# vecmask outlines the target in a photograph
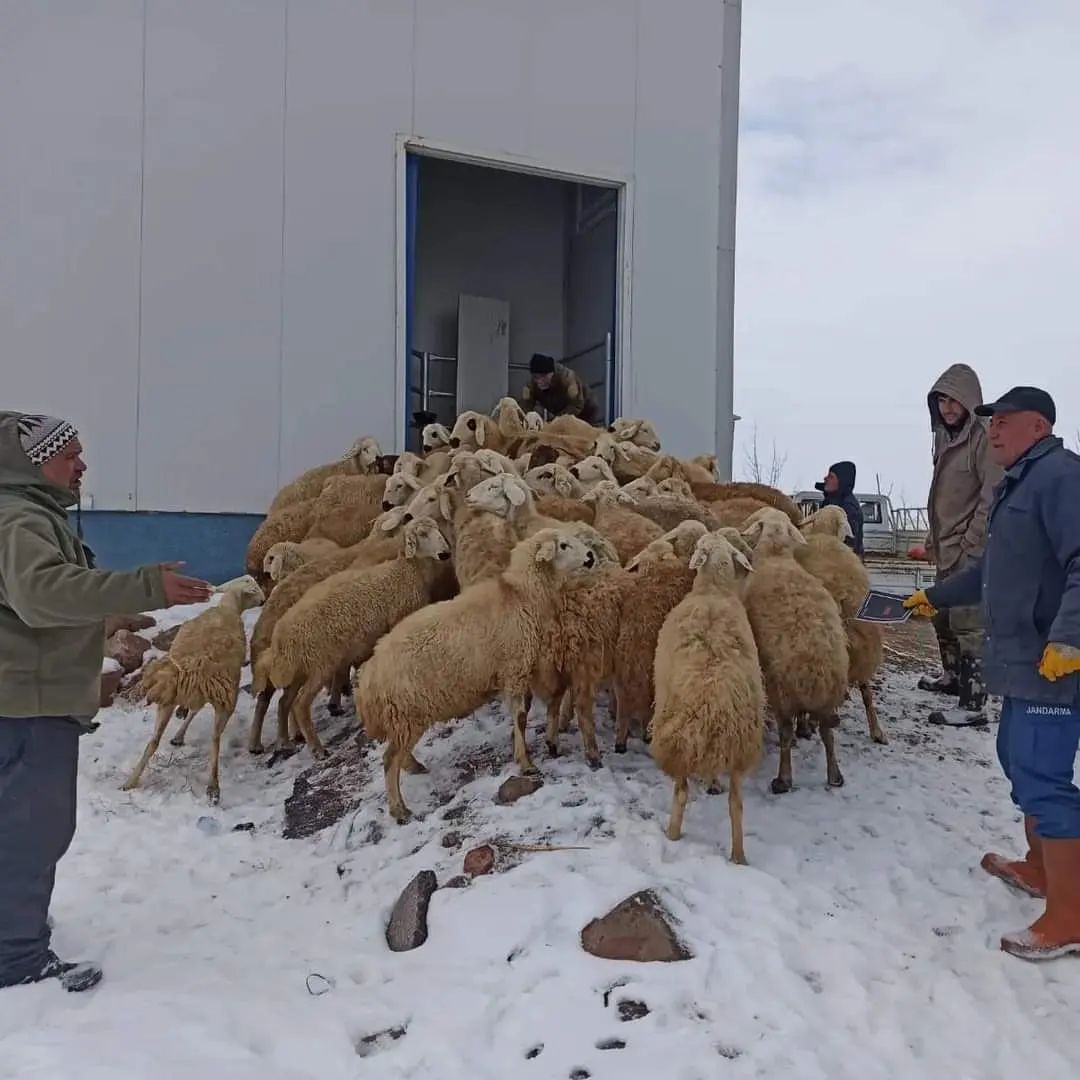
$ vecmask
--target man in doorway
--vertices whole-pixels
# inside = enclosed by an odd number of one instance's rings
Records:
[[[1015,387],[990,405],[976,407],[975,414],[990,417],[989,436],[992,457],[1005,472],[989,510],[985,553],[939,584],[910,596],[903,605],[922,615],[981,602],[986,631],[982,663],[988,690],[1004,697],[997,742],[999,762],[1012,787],[1012,800],[1023,811],[1029,850],[1023,859],[1013,860],[992,852],[983,857],[982,868],[1028,895],[1046,899],[1045,913],[1028,929],[1003,936],[1000,946],[1012,955],[1035,961],[1080,952],[1080,793],[1074,781],[1074,768],[1080,737],[1080,459],[1052,434],[1057,412],[1050,394],[1035,387]]]
[[[568,367],[555,361],[553,357],[537,353],[530,358],[530,370],[531,378],[522,390],[522,401],[527,411],[539,404],[550,416],[573,415],[593,425],[598,423],[596,406],[579,377]]]
[[[823,506],[840,506],[845,511],[851,528],[852,536],[845,541],[861,559],[864,555],[863,536],[864,520],[861,506],[854,494],[856,475],[856,465],[849,461],[842,461],[831,465],[823,481],[815,484],[816,489],[824,493]]]
[[[101,970],[91,965],[64,963],[51,951],[48,913],[57,865],[75,832],[78,741],[99,708],[105,617],[206,601],[212,591],[207,583],[178,575],[172,565],[148,566],[127,574],[94,570],[92,554],[68,523],[67,508],[76,504],[85,467],[78,433],[70,423],[45,416],[0,412],[0,989],[55,978],[69,991],[85,991],[100,982]]]
[[[985,545],[987,515],[994,488],[1002,477],[1002,468],[993,460],[985,421],[975,414],[982,401],[981,386],[976,372],[967,364],[954,364],[941,375],[927,396],[933,434],[933,475],[928,500],[929,537],[928,554],[936,567],[938,584],[981,558]],[[920,689],[958,697],[959,710],[932,712],[930,722],[958,726],[986,723],[986,695],[981,675],[982,631],[981,609],[976,605],[939,612],[933,619],[943,670],[941,678],[922,677],[918,684]]]

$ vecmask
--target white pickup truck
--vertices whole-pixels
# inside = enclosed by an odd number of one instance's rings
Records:
[[[865,562],[873,587],[897,595],[905,595],[934,584],[936,569],[926,558],[924,548],[928,525],[925,508],[894,508],[888,495],[855,493],[863,509]],[[805,515],[811,514],[822,505],[822,493],[815,491],[798,491],[792,497]]]

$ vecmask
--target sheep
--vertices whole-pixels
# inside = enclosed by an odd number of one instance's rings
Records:
[[[688,521],[651,543],[626,565],[626,569],[631,578],[624,601],[624,610],[634,616],[622,621],[619,630],[614,669],[616,728],[615,752],[625,754],[631,722],[636,722],[647,736],[654,696],[654,657],[658,634],[666,616],[690,589],[694,577],[687,564],[697,542],[707,532],[701,523]]]
[[[644,448],[629,440],[620,440],[610,433],[601,433],[595,440],[591,452],[602,458],[611,466],[616,478],[623,484],[643,477],[658,462],[658,454],[654,451]]]
[[[537,513],[564,521],[577,521],[592,524],[595,516],[594,508],[581,502],[580,497],[584,489],[567,467],[555,463],[528,470],[523,477],[534,494]]]
[[[607,431],[615,436],[616,440],[620,442],[629,442],[644,449],[658,452],[661,448],[660,440],[652,423],[644,419],[634,419],[619,417],[612,422]]]
[[[691,483],[698,482],[713,482],[715,478],[715,458],[711,458],[713,463],[712,468],[702,462],[710,459],[694,460],[683,460],[670,455],[660,455],[649,468],[646,474],[659,482],[670,477],[676,477],[684,479]]]
[[[534,411],[530,411],[525,414],[524,425],[527,432],[539,432],[544,429],[545,423],[542,416],[538,413]]]
[[[623,484],[622,487],[625,492],[634,496],[635,499],[650,496],[659,493],[660,488],[656,481],[643,475]]]
[[[380,475],[353,477],[333,477],[327,480],[313,507],[311,524],[305,539],[323,538],[332,540],[343,547],[357,543],[367,535],[373,522],[382,510],[388,478]]]
[[[382,451],[378,443],[373,437],[365,437],[357,440],[341,460],[315,467],[283,487],[277,494],[269,507],[268,514],[272,514],[289,505],[317,497],[327,479],[333,476],[371,473],[376,471]]]
[[[399,506],[405,505],[423,485],[418,475],[406,469],[393,474],[387,478],[383,491],[382,506],[383,511],[387,511]]]
[[[723,525],[739,528],[744,528],[752,522],[760,512],[765,511],[772,513],[777,513],[776,508],[757,499],[746,497],[738,497],[730,499],[713,502],[709,504],[710,512],[716,521]]]
[[[843,541],[852,535],[846,513],[838,506],[829,506],[821,509],[802,524],[801,530],[807,539],[807,546],[796,549],[796,558],[800,565],[823,583],[839,606],[848,638],[849,684],[858,688],[865,709],[870,737],[875,743],[886,744],[889,739],[879,720],[873,698],[872,680],[881,664],[883,650],[882,631],[879,625],[860,621],[855,617],[871,584],[864,564]]]
[[[311,499],[291,504],[266,517],[258,526],[248,544],[245,556],[245,572],[260,582],[266,582],[263,568],[266,555],[274,544],[284,541],[298,542],[304,540],[311,525],[316,499]]]
[[[341,547],[330,540],[312,539],[299,542],[285,541],[273,545],[264,557],[263,570],[270,581],[276,584],[302,565],[313,560],[337,552]]]
[[[797,716],[806,712],[816,725],[825,748],[828,785],[836,787],[845,783],[836,758],[834,741],[835,713],[848,691],[848,643],[838,606],[823,584],[796,562],[794,551],[808,542],[794,525],[776,513],[757,519],[744,534],[754,547],[753,564],[755,572],[748,579],[744,599],[761,660],[768,702],[780,728],[780,766],[771,790],[778,795],[792,789],[791,753]]]
[[[515,449],[517,456],[529,454],[532,466],[540,466],[566,457],[571,463],[578,461],[592,454],[596,439],[595,434],[585,438],[561,434],[546,427],[539,432],[527,432],[520,440]]]
[[[595,527],[613,542],[624,565],[650,542],[663,536],[664,530],[654,522],[636,513],[632,508],[635,504],[634,496],[627,494],[613,482],[603,481],[583,496],[583,502],[595,504]]]
[[[541,624],[543,639],[532,684],[534,692],[548,707],[546,742],[550,757],[559,756],[558,735],[564,720],[568,726],[571,711],[576,711],[587,762],[594,770],[602,765],[594,725],[594,703],[600,685],[613,677],[624,595],[631,580],[621,567],[614,546],[595,529],[584,523],[563,527],[586,544],[597,558],[595,568],[570,575],[556,602],[552,617]]]
[[[515,761],[524,772],[536,773],[526,742],[527,697],[541,639],[540,627],[550,618],[560,590],[570,571],[595,565],[595,556],[586,545],[566,530],[542,530],[519,543],[512,553],[510,567],[501,575],[464,590],[453,600],[425,607],[407,617],[377,643],[372,656],[354,676],[354,699],[368,737],[386,741],[384,768],[390,812],[399,823],[410,817],[400,790],[400,773],[421,736],[433,725],[471,714],[501,692],[508,700],[513,723]]]
[[[715,483],[715,481],[703,482],[691,480],[692,494],[700,501],[712,507],[712,503],[740,498],[750,498],[783,511],[796,527],[802,523],[803,516],[798,506],[791,498],[772,486],[758,483],[746,482]]]
[[[148,702],[157,705],[155,729],[138,763],[123,786],[123,791],[138,788],[143,773],[157,749],[176,709],[187,710],[183,726],[171,742],[182,746],[192,719],[207,703],[213,707],[215,715],[211,747],[207,796],[212,805],[220,801],[219,764],[221,738],[236,705],[247,646],[242,612],[265,602],[262,591],[253,577],[243,577],[221,588],[221,601],[182,626],[167,654],[148,664],[142,679]]]
[[[675,495],[689,499],[696,498],[691,484],[683,478],[672,476],[657,482],[649,481],[647,477],[642,479],[655,484],[655,490],[650,493]]]
[[[464,493],[487,477],[506,472],[514,472],[512,465],[503,455],[489,452],[464,450],[455,453],[451,466],[445,476],[445,487]]]
[[[604,481],[617,484],[618,482],[611,468],[605,460],[597,455],[591,455],[570,466],[568,470],[573,478],[578,481],[583,493],[593,489],[596,485]]]
[[[573,439],[586,441],[595,440],[597,431],[595,427],[579,417],[568,414],[560,414],[543,425],[544,434],[563,436]]]
[[[527,431],[526,420],[526,414],[517,400],[511,397],[503,397],[498,401],[492,414],[501,435],[509,442],[516,440],[523,436]]]
[[[451,447],[451,436],[449,431],[444,425],[437,423],[429,423],[422,428],[421,447],[426,456],[433,452]]]
[[[292,714],[312,754],[318,759],[327,756],[311,721],[311,707],[317,693],[339,670],[366,662],[378,638],[408,614],[429,603],[442,563],[450,559],[450,546],[433,519],[425,518],[412,521],[402,530],[398,557],[372,566],[338,572],[310,588],[278,621],[263,662],[270,683],[289,690],[293,699]]]
[[[634,511],[654,522],[664,529],[672,529],[684,520],[693,520],[701,522],[710,532],[719,527],[720,522],[712,512],[699,504],[694,498],[658,491],[654,494],[641,496],[635,495]]]
[[[491,417],[475,411],[466,411],[460,414],[451,432],[450,444],[451,448],[474,449],[490,449],[500,452],[505,451],[511,440],[503,434],[495,420]]]
[[[739,579],[753,570],[750,561],[723,536],[713,533],[699,538],[688,567],[697,573],[690,591],[667,615],[658,636],[654,664],[655,694],[651,751],[660,768],[674,781],[673,801],[667,836],[674,842],[680,838],[690,779],[695,777],[709,782],[722,773],[729,774],[729,811],[731,830],[731,862],[744,865],[741,779],[758,765],[763,747],[765,695],[754,636],[739,594]]]

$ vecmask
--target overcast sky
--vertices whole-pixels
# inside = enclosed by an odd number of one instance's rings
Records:
[[[898,504],[925,505],[930,473],[927,391],[944,367],[961,360],[977,369],[987,400],[1018,383],[1041,385],[1058,403],[1059,431],[1071,444],[1080,425],[1080,0],[745,0],[743,27],[736,328],[735,476],[742,475],[742,451],[756,423],[761,447],[767,451],[773,440],[788,456],[783,487],[807,487],[840,457],[857,461],[860,490],[874,490],[875,472]]]

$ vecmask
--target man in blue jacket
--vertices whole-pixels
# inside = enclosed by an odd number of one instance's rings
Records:
[[[1012,786],[1012,799],[1024,813],[1029,849],[1024,859],[1012,861],[993,852],[983,857],[982,868],[1024,892],[1046,900],[1046,911],[1029,929],[1002,937],[1003,950],[1028,960],[1042,960],[1080,951],[1080,793],[1074,781],[1074,766],[1080,739],[1080,459],[1052,435],[1057,412],[1049,393],[1033,387],[1015,387],[992,404],[976,408],[976,414],[990,417],[989,435],[992,455],[1005,471],[990,507],[985,553],[975,564],[927,590],[914,593],[904,604],[921,615],[981,601],[985,623],[984,674],[987,689],[1004,697],[997,743],[999,761]]]
[[[864,522],[862,507],[854,492],[856,477],[856,465],[848,460],[831,465],[823,481],[815,484],[816,489],[824,493],[823,506],[835,505],[841,507],[847,515],[852,534],[845,541],[861,559],[864,554],[863,538]]]

